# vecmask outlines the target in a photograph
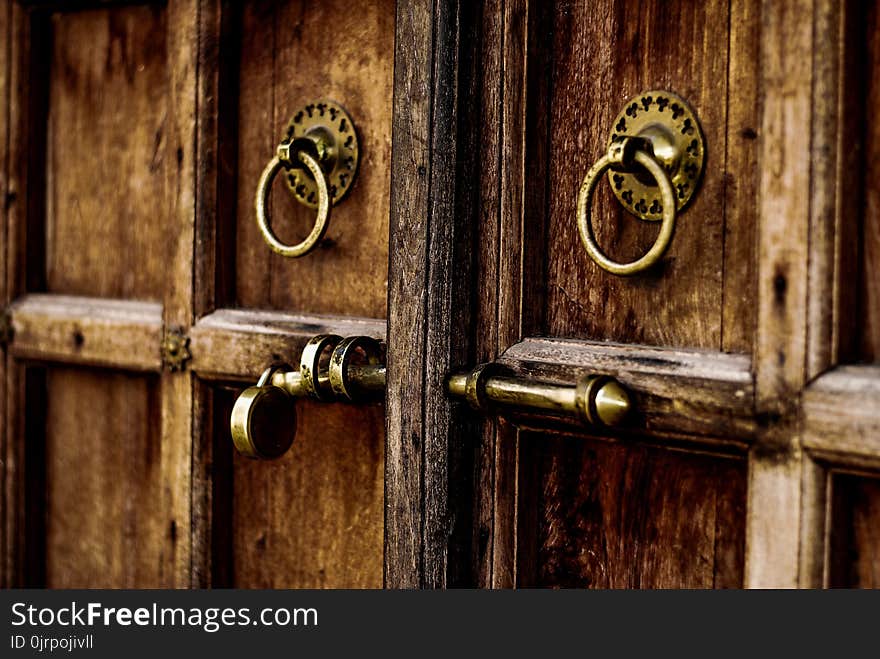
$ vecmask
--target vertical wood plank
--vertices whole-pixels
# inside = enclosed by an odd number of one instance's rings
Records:
[[[199,5],[197,63],[198,68],[196,105],[198,109],[196,121],[195,178],[195,216],[194,220],[192,320],[214,311],[219,298],[222,305],[229,290],[227,268],[232,245],[230,229],[234,218],[230,201],[228,163],[223,161],[224,149],[221,138],[228,124],[221,121],[221,108],[227,112],[232,106],[228,84],[229,71],[235,58],[229,32],[229,3],[222,0],[209,0]],[[191,583],[192,587],[205,588],[214,585],[214,550],[212,539],[215,530],[214,505],[214,461],[216,457],[214,450],[214,408],[211,388],[193,376],[192,388],[191,535]],[[215,522],[228,528],[229,515]]]
[[[730,4],[726,134],[724,176],[723,293],[722,301],[721,350],[727,352],[751,352],[756,316],[754,301],[754,289],[756,277],[755,246],[757,223],[758,150],[755,144],[759,137],[759,109],[760,30],[755,28],[760,22],[760,3],[753,0],[732,0]]]
[[[35,411],[35,422],[45,425],[46,502],[42,507],[48,518],[45,538],[30,538],[29,552],[35,552],[45,542],[46,560],[45,586],[52,588],[120,587],[133,588],[156,587],[163,569],[167,527],[161,506],[161,489],[168,485],[159,475],[162,448],[155,430],[159,411],[155,378],[105,371],[91,371],[60,367],[48,369],[45,420]],[[110,409],[125,410],[125,415],[107,413]]]
[[[801,514],[801,486],[802,462],[799,455],[780,453],[768,455],[756,455],[753,450],[749,459],[748,490],[748,506],[746,519],[747,537],[744,584],[746,588],[797,588],[799,581],[798,566]]]
[[[391,217],[391,235],[389,279],[388,384],[386,431],[386,535],[385,584],[392,587],[441,587],[470,582],[472,528],[472,440],[457,410],[446,398],[443,382],[451,367],[465,364],[470,349],[471,295],[470,284],[474,219],[470,185],[475,147],[470,129],[470,93],[473,77],[476,15],[480,8],[469,4],[414,2],[398,3],[396,28]]]
[[[812,59],[802,54],[813,52],[814,6],[812,0],[787,3],[762,2],[761,18],[761,86],[763,98],[759,171],[757,331],[754,350],[757,413],[764,419],[764,428],[750,453],[747,524],[746,587],[796,587],[798,583],[798,553],[802,520],[801,481],[803,472],[797,421],[797,401],[806,379],[807,357],[807,307],[811,180],[811,141],[803,138],[812,130]]]
[[[43,150],[42,132],[46,106],[45,87],[33,82],[47,79],[48,60],[45,49],[32,47],[34,34],[46,36],[48,28],[43,15],[30,13],[18,3],[12,2],[9,9],[10,23],[9,59],[8,174],[5,207],[6,266],[4,276],[7,299],[11,300],[22,294],[28,286],[39,287],[42,283],[44,257],[40,225],[42,218],[41,193]],[[25,439],[26,393],[25,369],[6,356],[5,422],[7,438],[4,454],[4,498],[6,505],[4,524],[7,540],[4,558],[5,581],[10,587],[32,583],[28,562],[26,525],[28,500],[26,477],[28,470]]]
[[[422,511],[425,462],[423,457],[425,348],[427,325],[427,238],[429,230],[432,98],[435,82],[432,75],[433,4],[424,0],[403,0],[397,4],[395,55],[390,234],[389,254],[386,428],[384,579],[387,588],[418,588],[423,584],[422,536],[424,525]]]
[[[853,311],[856,307],[859,251],[858,226],[861,181],[849,173],[862,168],[860,131],[865,111],[863,102],[859,97],[862,84],[857,77],[859,62],[864,56],[865,38],[856,23],[864,21],[858,2],[816,2],[814,31],[811,145],[810,149],[811,175],[807,318],[807,344],[806,381],[811,380],[837,364],[842,354],[847,360],[856,356],[853,349],[857,320]]]
[[[168,274],[170,281],[165,290],[163,316],[166,329],[188,332],[193,320],[193,270],[196,205],[196,165],[199,145],[196,138],[198,110],[198,56],[200,4],[197,0],[172,0],[167,7],[167,44],[169,80],[166,155],[168,165],[166,173],[167,230],[169,234]],[[166,522],[166,538],[161,582],[164,587],[190,587],[192,575],[192,520],[193,384],[190,371],[164,372],[161,378],[161,450],[160,471],[163,488],[160,499]]]
[[[801,496],[802,502],[799,559],[799,577],[798,586],[802,588],[822,588],[825,584],[827,538],[828,534],[827,523],[829,478],[827,468],[815,461],[807,454],[802,462]]]
[[[549,135],[548,89],[551,52],[543,45],[552,23],[552,5],[518,0],[484,5],[482,21],[481,83],[479,87],[482,101],[480,148],[480,216],[476,280],[482,283],[477,292],[477,362],[490,361],[525,335],[538,332],[543,324],[545,281],[545,227],[534,219],[546,214]],[[493,587],[513,587],[516,579],[516,548],[518,431],[512,425],[487,419],[482,425],[479,462],[478,531],[482,554],[476,567],[480,584]]]
[[[10,88],[12,35],[12,1],[8,0],[0,4],[0,78],[0,197],[4,202],[5,208],[10,192],[10,114],[11,92]],[[6,457],[8,453],[10,436],[8,432],[6,411],[7,359],[7,350],[5,344],[0,352],[0,588],[7,588],[11,586],[12,577],[9,571],[10,545],[12,541],[11,530],[8,525],[10,500],[7,499],[7,476]],[[0,223],[0,306],[5,311],[10,302],[7,284],[8,223],[6,213],[2,213]]]
[[[501,135],[504,61],[502,49],[504,41],[503,9],[505,5],[502,0],[491,0],[484,3],[481,24],[480,117],[481,135],[479,143],[481,168],[479,180],[480,200],[477,215],[479,226],[475,271],[476,280],[487,283],[477,291],[475,326],[475,362],[481,363],[493,360],[498,355],[498,312],[501,216],[500,211],[501,172],[504,167],[501,157]],[[480,587],[493,587],[499,580],[510,585],[515,577],[514,570],[496,566],[512,565],[513,542],[499,540],[505,533],[500,528],[498,512],[503,506],[512,513],[516,506],[509,488],[509,460],[503,463],[499,448],[499,425],[487,419],[479,427],[476,483],[478,494],[475,504],[474,518],[476,543],[473,563],[475,576]],[[501,517],[510,520],[512,514]],[[504,572],[504,578],[495,575]]]
[[[862,234],[859,241],[862,246],[861,263],[859,320],[860,332],[857,356],[864,361],[874,363],[880,361],[880,278],[876,275],[880,267],[880,187],[876,183],[880,174],[880,124],[874,120],[871,111],[880,106],[880,2],[861,3],[852,2],[851,12],[859,17],[852,21],[860,28],[858,36],[866,42],[857,59],[863,68],[862,83],[857,90],[854,107],[864,109],[867,118],[860,126],[864,143],[863,166],[863,215]]]
[[[802,54],[813,52],[813,1],[801,0],[788,3],[764,2],[762,14],[762,58],[761,83],[764,94],[761,133],[763,137],[760,160],[758,256],[758,330],[755,349],[756,395],[759,411],[780,416],[791,413],[806,376],[807,304],[807,279],[811,185],[811,141],[803,138],[812,128],[812,59]]]

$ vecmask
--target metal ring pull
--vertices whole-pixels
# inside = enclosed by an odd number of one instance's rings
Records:
[[[323,238],[329,222],[330,210],[329,192],[326,178],[318,161],[305,151],[299,151],[296,158],[307,167],[317,184],[318,200],[317,217],[311,232],[303,241],[294,245],[287,245],[278,240],[270,227],[267,206],[272,183],[276,175],[287,163],[277,154],[267,165],[260,177],[255,200],[257,222],[264,239],[273,251],[285,257],[301,257],[311,252]],[[279,153],[283,148],[290,145],[280,145]]]
[[[623,138],[618,142],[613,143],[606,154],[589,170],[580,189],[577,206],[577,219],[580,238],[589,256],[601,267],[611,273],[623,276],[634,275],[652,266],[660,260],[670,243],[673,235],[676,217],[676,204],[675,193],[671,182],[662,165],[651,155],[640,148],[634,148],[634,138]],[[645,168],[655,179],[660,189],[662,204],[662,221],[659,234],[653,245],[647,253],[635,261],[627,263],[619,263],[606,256],[596,242],[591,220],[591,199],[596,186],[602,175],[609,169],[629,166],[632,161]]]
[[[620,276],[631,276],[650,268],[662,258],[672,239],[677,215],[693,198],[699,186],[705,162],[705,147],[702,130],[694,112],[682,98],[668,91],[652,90],[643,93],[627,102],[615,119],[608,139],[607,153],[589,169],[580,189],[576,214],[580,238],[589,256],[604,270]],[[599,180],[607,170],[612,193],[627,212],[643,221],[661,221],[659,234],[648,252],[633,262],[619,263],[606,256],[597,244],[591,220],[591,199]]]
[[[340,105],[330,100],[320,100],[305,105],[295,113],[288,124],[284,138],[277,148],[276,156],[271,159],[260,176],[255,197],[255,210],[258,227],[265,241],[274,252],[286,257],[301,257],[313,251],[325,235],[329,223],[331,206],[340,202],[350,190],[357,175],[359,156],[357,133],[350,117]],[[285,170],[284,178],[291,193],[298,202],[316,210],[317,216],[311,232],[305,239],[294,245],[288,245],[280,241],[271,229],[268,211],[268,201],[274,179],[281,170]]]

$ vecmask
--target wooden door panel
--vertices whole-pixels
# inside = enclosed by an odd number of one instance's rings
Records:
[[[758,2],[629,2],[610,0],[601,3],[559,2],[554,4],[549,131],[549,195],[546,279],[546,331],[549,335],[665,346],[683,346],[749,353],[754,320],[754,245],[756,213],[758,107],[755,68],[759,33],[753,26],[759,11]],[[707,154],[706,166],[698,194],[677,218],[675,237],[659,267],[636,277],[622,278],[603,271],[584,253],[573,214],[579,187],[588,169],[605,151],[614,118],[629,98],[651,89],[678,92],[694,109],[704,132]],[[599,185],[592,206],[597,239],[613,259],[633,261],[647,251],[656,238],[658,225],[638,220],[622,209],[604,182]]]
[[[230,385],[238,391],[274,361],[297,362],[304,343],[318,333],[385,335],[394,2],[352,8],[350,3],[267,2],[241,3],[206,0],[93,4],[13,2],[0,15],[11,35],[9,102],[8,277],[5,290],[13,332],[4,382],[9,435],[2,447],[6,479],[3,534],[3,583],[58,586],[379,586],[382,582],[384,416],[382,406],[302,405],[296,448],[277,465],[249,463],[234,455],[229,433]],[[322,248],[302,260],[274,256],[257,231],[252,203],[259,174],[272,155],[290,116],[302,103],[332,97],[350,111],[358,128],[362,158],[357,183],[334,213]],[[284,186],[277,184],[272,201],[279,236],[291,240],[313,222],[313,212],[293,202]],[[34,410],[49,409],[46,421]]]
[[[166,162],[167,118],[165,12],[161,5],[137,5],[50,14],[49,34],[37,35],[38,43],[51,44],[48,87],[48,113],[45,173],[46,291],[65,294],[161,300],[170,274],[166,268],[156,267],[156,255],[167,253],[176,236],[169,225],[166,194]]]
[[[178,330],[187,324],[191,295],[191,225],[186,222],[187,179],[192,155],[180,119],[187,111],[186,101],[174,92],[186,86],[190,69],[175,48],[191,17],[182,3],[115,5],[97,7],[9,2],[3,6],[11,31],[10,137],[7,179],[7,285],[13,334],[18,330],[20,343],[8,353],[5,387],[13,395],[6,409],[8,433],[3,452],[8,471],[33,482],[6,490],[4,582],[11,584],[94,587],[155,586],[188,583],[190,553],[189,478],[179,467],[190,462],[189,411],[191,405],[185,376],[161,375],[164,323]]]
[[[880,588],[880,478],[846,474],[836,474],[831,477],[832,499],[831,503],[832,525],[832,538],[830,544],[830,569],[829,586],[834,587],[857,588]]]
[[[523,479],[534,483],[524,485],[519,536],[524,546],[520,551],[520,585],[571,588],[705,588],[742,586],[745,532],[746,461],[740,457],[700,454],[622,442],[529,432],[520,434]]]
[[[238,85],[238,150],[235,300],[239,306],[384,318],[386,308],[394,18],[393,0],[356,5],[344,1],[318,2],[293,1],[245,3],[240,22],[241,40]],[[256,181],[283,135],[290,118],[306,103],[324,98],[335,100],[348,111],[358,131],[361,159],[356,182],[343,203],[334,208],[323,246],[306,258],[290,259],[269,251],[255,224],[253,206]],[[277,176],[269,207],[278,238],[292,244],[306,236],[314,223],[315,211],[296,202],[284,182]]]
[[[272,464],[258,463],[235,454],[230,482],[218,483],[233,493],[231,521],[234,533],[231,561],[232,583],[257,588],[378,588],[382,586],[384,491],[384,436],[376,429],[381,427],[384,415],[382,406],[331,406],[305,402],[298,406],[298,422],[302,430],[289,453]],[[223,437],[224,449],[231,451],[231,437]]]
[[[876,183],[880,174],[880,126],[875,119],[874,109],[880,106],[880,3],[868,2],[857,8],[857,20],[859,24],[856,47],[859,68],[859,79],[854,81],[859,93],[854,102],[854,120],[859,124],[856,133],[863,140],[861,161],[855,164],[861,175],[856,185],[861,189],[861,235],[855,239],[861,246],[860,293],[856,323],[858,343],[856,350],[858,360],[873,363],[880,361],[880,245],[880,187]],[[857,149],[859,143],[854,143],[852,148]]]
[[[108,371],[54,366],[45,370],[46,400],[45,450],[46,470],[46,587],[73,588],[105,584],[121,587],[149,587],[161,582],[166,539],[175,542],[176,529],[168,527],[158,503],[165,483],[160,469],[161,445],[156,431],[160,424],[159,382],[157,377]]]
[[[217,263],[223,285],[214,306],[239,307],[249,333],[236,348],[195,340],[204,347],[194,366],[200,373],[212,378],[212,354],[242,352],[248,356],[234,367],[222,366],[224,379],[252,378],[273,361],[296,361],[303,342],[328,324],[352,322],[347,332],[383,336],[387,294],[388,208],[394,27],[394,3],[390,1],[353,6],[344,2],[315,3],[293,1],[244,3],[228,10],[229,29],[220,48],[235,60],[225,71],[231,103],[220,103],[219,134],[234,137],[236,146],[219,168],[221,184],[235,187],[235,212],[229,232],[218,232],[219,252],[232,262]],[[228,489],[232,497],[213,524],[231,526],[229,555],[218,557],[226,565],[216,583],[244,587],[378,587],[382,585],[384,416],[381,406],[313,405],[302,401],[295,445],[277,464],[253,463],[234,455],[227,475],[214,475],[213,496],[222,499]],[[306,103],[323,98],[333,99],[348,110],[357,128],[361,157],[357,179],[345,200],[334,208],[323,245],[304,258],[284,258],[269,250],[254,220],[253,199],[260,173],[274,153],[292,115]],[[295,243],[309,233],[316,212],[296,202],[279,176],[269,201],[273,227],[281,240]],[[261,351],[259,335],[268,329],[296,328],[292,344]],[[232,451],[226,414],[213,428],[215,451]],[[228,310],[220,309],[196,324],[196,339]],[[214,390],[214,406],[227,409],[232,399]],[[265,310],[283,311],[269,318]],[[330,320],[327,314],[347,317]]]

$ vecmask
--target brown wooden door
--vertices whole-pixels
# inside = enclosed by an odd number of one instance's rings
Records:
[[[872,586],[879,582],[880,375],[876,367],[877,270],[876,133],[870,118],[879,78],[876,3],[790,2],[598,2],[525,0],[432,8],[409,2],[398,16],[397,92],[418,100],[395,110],[396,151],[392,179],[392,237],[417,255],[406,262],[392,258],[390,275],[387,506],[400,514],[386,520],[386,564],[389,586],[651,587]],[[701,189],[678,220],[672,245],[657,268],[629,279],[609,274],[592,262],[579,242],[574,209],[581,180],[604,151],[614,117],[629,99],[652,88],[677,92],[695,109],[705,134],[707,159]],[[492,360],[521,378],[571,385],[580,374],[601,373],[616,376],[634,396],[636,412],[625,429],[595,431],[557,417],[502,413],[487,419],[444,397],[445,374]],[[603,180],[592,206],[598,240],[613,258],[627,262],[647,252],[658,230],[623,211]],[[429,93],[418,94],[429,71]],[[414,215],[431,221],[413,226]]]
[[[394,28],[394,3],[167,1],[152,3],[3,2],[0,12],[3,113],[5,222],[3,294],[13,331],[4,366],[3,503],[3,583],[68,587],[240,586],[245,587],[382,586],[384,433],[382,405],[300,405],[296,446],[275,463],[252,462],[234,454],[229,436],[229,410],[236,393],[273,361],[295,361],[305,340],[324,331],[385,337],[390,138]],[[252,205],[258,178],[298,107],[321,97],[336,99],[355,118],[363,154],[359,178],[346,203],[335,208],[323,246],[304,259],[286,259],[271,252],[257,231]],[[271,196],[275,231],[292,242],[307,234],[314,217],[277,183]],[[162,347],[176,337],[181,344],[175,356]]]
[[[9,0],[0,9],[0,147],[4,199],[2,415],[2,582],[6,585],[85,586],[696,587],[877,585],[880,568],[880,284],[876,272],[880,233],[876,175],[880,138],[870,119],[880,87],[878,3],[748,0],[721,2],[542,1],[315,3],[296,1],[37,2]],[[578,186],[604,148],[611,120],[626,101],[648,88],[675,91],[695,109],[705,134],[707,159],[703,181],[659,267],[627,280],[598,269],[579,244],[574,215]],[[287,260],[270,252],[258,233],[251,206],[257,179],[297,107],[325,96],[346,106],[359,130],[363,159],[352,195],[334,210],[326,241],[308,257]],[[385,406],[301,403],[294,449],[276,463],[248,461],[232,451],[227,422],[235,396],[275,360],[293,361],[308,338],[326,331],[386,338],[388,352]],[[623,429],[592,430],[561,417],[511,412],[485,417],[445,394],[448,374],[491,360],[523,379],[568,384],[588,372],[613,375],[631,392],[636,410]],[[645,253],[657,231],[622,211],[603,181],[592,205],[600,244],[621,261]],[[307,232],[313,217],[277,184],[271,209],[280,238],[293,241]]]

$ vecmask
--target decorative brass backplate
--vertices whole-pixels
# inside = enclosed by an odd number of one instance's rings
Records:
[[[165,330],[161,346],[161,354],[163,366],[170,372],[184,371],[187,363],[192,357],[189,349],[190,343],[189,337],[179,328],[169,328]]]
[[[693,196],[700,182],[705,160],[705,148],[703,135],[695,114],[683,99],[667,91],[648,91],[632,99],[621,111],[615,119],[608,146],[623,136],[644,138],[651,145],[654,157],[668,174],[675,192],[677,210],[684,208]],[[646,172],[629,173],[611,170],[607,174],[614,193],[626,210],[643,220],[660,221],[663,215],[660,187],[655,179]]]
[[[356,176],[359,159],[359,146],[355,127],[349,115],[339,104],[329,100],[319,100],[306,105],[295,113],[288,124],[285,142],[296,148],[308,150],[319,162],[326,176],[331,206],[337,204],[348,192]],[[314,178],[307,168],[295,167],[286,172],[287,184],[299,202],[316,209],[318,205],[318,190]]]

